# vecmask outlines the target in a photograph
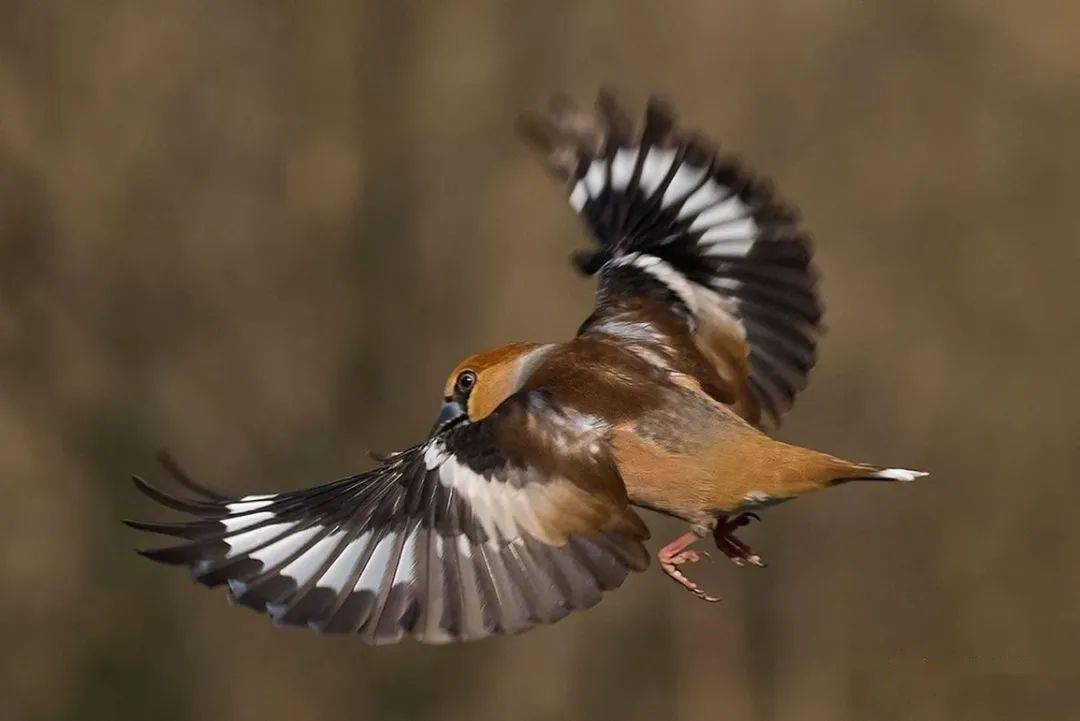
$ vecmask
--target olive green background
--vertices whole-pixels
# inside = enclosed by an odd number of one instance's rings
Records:
[[[1080,6],[1074,2],[709,0],[700,2],[160,2],[8,0],[0,10],[0,719],[289,719],[847,720],[1066,719],[1080,718],[1080,525],[1077,362],[1080,355]],[[235,493],[298,488],[368,467],[365,452],[405,446],[429,429],[445,375],[464,354],[514,339],[566,339],[591,307],[592,284],[570,272],[566,254],[589,241],[561,193],[512,133],[514,115],[563,90],[587,103],[607,83],[637,108],[652,91],[671,97],[687,122],[740,153],[800,207],[817,243],[829,329],[812,382],[781,431],[781,438],[861,460],[928,469],[933,476],[914,485],[852,485],[774,509],[744,536],[772,563],[767,570],[738,569],[718,559],[693,571],[724,604],[699,604],[651,568],[592,610],[525,636],[456,647],[366,647],[357,640],[282,629],[130,551],[140,540],[119,519],[161,517],[127,482],[131,471],[162,480],[152,453],[166,445],[203,481]],[[651,516],[655,547],[678,526]]]

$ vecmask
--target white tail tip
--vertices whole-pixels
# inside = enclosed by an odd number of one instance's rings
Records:
[[[906,482],[914,481],[918,478],[930,475],[926,472],[896,468],[888,468],[875,473],[874,476],[876,478]]]

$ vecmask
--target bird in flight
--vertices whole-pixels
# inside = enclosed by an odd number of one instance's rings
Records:
[[[572,340],[560,343],[517,342],[473,355],[460,363],[448,377],[435,426],[423,443],[385,456],[372,470],[307,490],[230,498],[196,483],[171,464],[172,476],[196,497],[171,496],[135,477],[136,486],[155,501],[196,517],[183,523],[127,522],[137,529],[180,537],[181,544],[139,552],[154,561],[187,566],[194,580],[209,586],[227,585],[232,600],[267,614],[279,625],[304,625],[323,632],[357,633],[370,644],[395,643],[407,635],[432,644],[522,632],[592,606],[633,572],[648,568],[647,529],[634,508],[654,510],[686,522],[688,530],[656,553],[660,570],[696,597],[715,601],[683,572],[701,557],[692,545],[709,537],[735,565],[765,565],[734,532],[756,517],[754,510],[853,480],[911,481],[925,473],[858,463],[774,440],[767,433],[791,406],[815,361],[821,313],[809,241],[792,208],[776,197],[771,186],[704,139],[680,129],[668,104],[650,100],[639,130],[608,93],[600,93],[594,113],[583,111],[557,97],[544,112],[522,118],[520,130],[566,187],[570,203],[592,233],[596,247],[573,255],[576,267],[599,280],[595,307]]]

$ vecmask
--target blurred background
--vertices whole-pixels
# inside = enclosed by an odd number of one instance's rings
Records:
[[[0,719],[294,719],[936,720],[1080,718],[1079,505],[1080,197],[1080,4],[1061,2],[684,2],[426,3],[323,0],[307,3],[14,0],[0,8]],[[566,255],[589,241],[561,192],[512,133],[514,116],[562,90],[589,104],[601,83],[616,87],[633,108],[657,91],[673,99],[685,120],[741,154],[800,207],[816,240],[829,328],[812,382],[781,431],[782,438],[858,459],[932,470],[925,483],[851,486],[774,509],[744,535],[772,564],[763,572],[718,561],[693,570],[725,603],[698,604],[652,569],[590,611],[525,636],[456,647],[366,647],[357,640],[282,629],[130,551],[141,541],[119,519],[161,517],[128,483],[132,471],[162,480],[153,451],[167,445],[204,482],[238,494],[305,487],[369,467],[365,452],[406,446],[429,429],[445,375],[466,353],[516,339],[567,339],[592,306],[592,284],[571,273]],[[677,526],[652,516],[653,551]]]

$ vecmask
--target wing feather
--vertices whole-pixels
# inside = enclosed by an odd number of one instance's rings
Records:
[[[581,443],[583,432],[599,432],[535,392],[521,392],[479,423],[465,424],[390,458],[379,468],[329,484],[295,492],[221,500],[191,501],[174,497],[139,480],[136,486],[152,499],[197,517],[186,524],[129,522],[135,529],[179,537],[185,543],[142,552],[155,561],[189,566],[195,580],[210,586],[226,585],[234,602],[269,614],[278,625],[305,625],[327,633],[356,633],[369,644],[394,643],[407,636],[434,643],[481,638],[495,633],[518,633],[596,604],[602,592],[619,586],[631,570],[642,570],[649,562],[641,542],[648,532],[630,509],[614,464],[598,449],[596,457],[562,459],[555,469],[550,460],[552,446],[603,449],[603,444]]]
[[[804,386],[815,359],[821,312],[809,238],[799,227],[797,211],[776,198],[771,183],[754,177],[738,160],[720,155],[707,140],[680,130],[669,106],[654,98],[646,108],[644,128],[636,135],[612,96],[601,92],[595,114],[581,112],[563,99],[544,114],[528,117],[521,124],[527,138],[545,153],[550,168],[568,183],[571,202],[599,243],[597,250],[576,252],[573,260],[585,274],[599,274],[598,307],[582,327],[581,333],[621,339],[647,359],[671,371],[692,375],[720,401],[732,404],[752,422],[777,424]],[[651,344],[641,344],[635,322],[657,326],[663,338]]]

